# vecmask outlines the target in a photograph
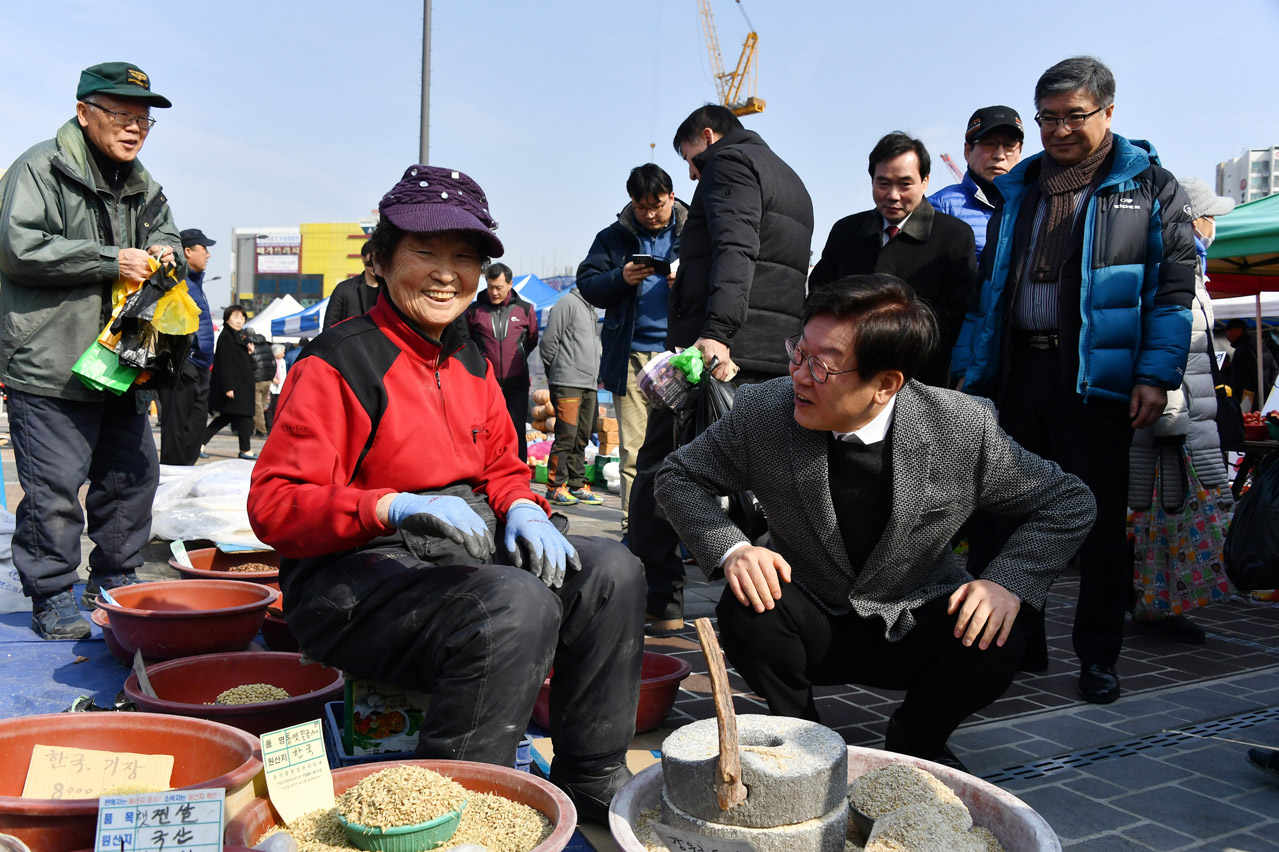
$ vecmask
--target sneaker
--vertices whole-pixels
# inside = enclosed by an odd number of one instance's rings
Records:
[[[578,498],[573,495],[565,484],[555,489],[548,488],[546,498],[549,504],[563,506],[574,505],[579,502]]]
[[[134,571],[130,570],[119,574],[100,576],[96,575],[91,572],[81,599],[82,606],[89,610],[95,610],[100,591],[104,588],[110,591],[123,586],[131,585],[143,582],[139,579]]]
[[[593,492],[589,484],[583,484],[580,488],[571,490],[571,495],[576,498],[578,502],[588,505],[600,505],[604,502],[603,498]]]
[[[634,775],[624,763],[619,763],[595,772],[585,773],[572,773],[561,770],[558,761],[553,761],[548,780],[567,794],[574,804],[578,812],[579,820],[605,826],[609,825],[609,807],[614,797]]]
[[[32,630],[45,640],[78,640],[87,639],[91,633],[90,624],[80,614],[76,607],[73,593],[70,588],[45,597],[33,598]]]

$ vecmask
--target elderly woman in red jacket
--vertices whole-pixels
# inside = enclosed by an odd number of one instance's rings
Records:
[[[421,165],[410,167],[380,202],[381,219],[371,238],[375,270],[384,284],[378,302],[367,314],[336,325],[312,342],[288,373],[271,435],[259,455],[249,496],[249,515],[257,535],[280,552],[286,620],[306,653],[345,672],[432,693],[415,755],[511,765],[542,680],[554,665],[550,711],[556,742],[551,779],[570,794],[584,818],[605,822],[611,797],[630,776],[623,757],[633,733],[642,652],[644,581],[640,563],[616,541],[563,535],[563,523],[532,490],[501,390],[482,354],[451,325],[473,299],[486,259],[503,254],[481,187],[461,172]]]

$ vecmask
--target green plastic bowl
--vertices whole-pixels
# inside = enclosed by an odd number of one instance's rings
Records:
[[[414,825],[385,828],[369,827],[347,821],[339,811],[338,818],[352,843],[361,850],[376,850],[380,852],[425,852],[442,845],[450,840],[456,832],[462,812],[467,804],[465,800],[459,808],[429,821]]]

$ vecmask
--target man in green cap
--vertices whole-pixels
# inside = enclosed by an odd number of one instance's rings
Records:
[[[171,106],[169,100],[151,91],[149,76],[130,63],[111,62],[85,69],[80,76],[75,117],[60,127],[55,137],[29,148],[0,179],[0,379],[8,391],[10,432],[24,495],[17,508],[12,557],[33,607],[32,629],[44,639],[85,639],[90,633],[89,623],[78,613],[72,589],[81,560],[80,535],[85,523],[77,491],[87,481],[88,534],[94,543],[83,604],[91,608],[100,590],[138,582],[134,571],[143,561],[140,550],[148,538],[159,465],[148,416],[150,396],[130,390],[121,395],[90,389],[72,373],[72,367],[110,320],[112,288],[117,279],[144,280],[150,273],[149,258],[183,266],[179,235],[162,189],[136,159],[155,121],[150,108]]]

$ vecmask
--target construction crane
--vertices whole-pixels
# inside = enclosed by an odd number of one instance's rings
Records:
[[[948,167],[958,181],[962,182],[965,174],[959,169],[951,157],[946,153],[941,153],[941,158]]]
[[[698,4],[720,102],[738,116],[759,113],[765,110],[765,100],[756,97],[757,48],[758,36],[743,8],[742,12],[750,31],[747,35],[735,69],[730,73],[725,71],[709,0],[698,0]],[[742,9],[740,0],[736,0],[738,7]]]

